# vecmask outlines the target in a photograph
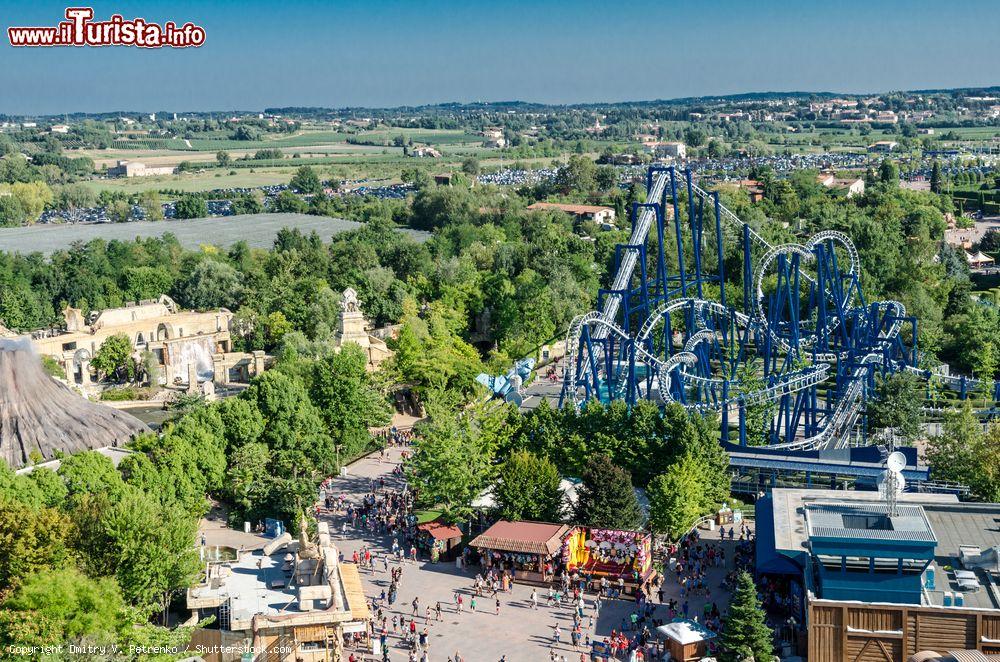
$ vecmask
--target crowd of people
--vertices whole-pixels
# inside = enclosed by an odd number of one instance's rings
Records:
[[[367,479],[366,493],[349,500],[342,491],[336,496],[330,481],[324,483],[326,515],[334,519],[345,539],[385,540],[384,548],[366,543],[350,555],[353,562],[372,575],[372,581],[380,587],[370,601],[373,615],[371,637],[379,641],[382,661],[407,659],[411,662],[430,662],[431,631],[446,620],[467,619],[473,614],[500,615],[511,608],[546,612],[551,624],[549,659],[555,662],[583,662],[599,658],[637,662],[663,659],[666,643],[655,634],[658,627],[678,618],[689,618],[719,633],[727,597],[734,587],[738,571],[753,568],[754,531],[745,523],[723,524],[718,538],[706,539],[695,529],[679,541],[657,550],[663,566],[640,584],[632,596],[627,595],[620,580],[554,571],[556,580],[546,587],[532,587],[528,600],[515,600],[513,574],[501,568],[471,567],[468,571],[473,577],[470,587],[454,590],[450,599],[438,600],[419,592],[411,598],[399,599],[407,569],[418,560],[417,524],[413,509],[415,496],[406,483],[404,466],[413,432],[391,428],[378,433],[386,446],[403,449],[391,470]],[[766,578],[761,582],[761,600],[774,614],[780,628],[783,614],[792,612],[787,586]],[[597,636],[596,623],[608,604],[615,604],[615,616],[606,615],[600,620],[606,628],[611,617],[614,626],[608,635]],[[467,550],[457,567],[463,570],[476,561]],[[346,659],[350,662],[373,659],[357,652]],[[457,650],[445,658],[450,662],[465,661]],[[380,464],[388,458],[386,453],[376,456]],[[435,654],[435,662],[444,656]]]

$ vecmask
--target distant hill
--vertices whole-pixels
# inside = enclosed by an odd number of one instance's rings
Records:
[[[463,102],[455,101],[409,106],[383,107],[340,107],[287,106],[266,108],[261,111],[254,110],[172,111],[156,110],[157,117],[169,117],[173,112],[188,117],[204,117],[219,118],[263,112],[269,114],[314,117],[381,117],[394,114],[451,114],[493,112],[540,112],[570,109],[587,110],[667,106],[687,106],[790,99],[858,98],[886,94],[910,94],[955,96],[968,95],[985,96],[1000,95],[1000,85],[976,88],[950,88],[892,91],[862,94],[824,91],[752,92],[724,95],[713,95],[664,99],[596,102],[575,104],[546,104],[519,100]],[[40,116],[13,116],[0,113],[0,120],[38,119],[80,120],[87,119],[112,119],[125,115],[143,115],[150,111],[122,110],[102,113],[88,113],[72,112]]]

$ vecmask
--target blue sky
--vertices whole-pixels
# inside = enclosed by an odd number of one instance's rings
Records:
[[[115,13],[159,23],[191,21],[206,27],[207,43],[199,49],[73,48],[11,48],[5,30],[10,25],[56,25],[67,4],[0,0],[0,114],[130,110],[254,110],[278,106],[389,106],[455,101],[519,100],[558,103],[635,100],[762,91],[828,91],[859,92],[1000,84],[1000,8],[995,0],[880,0],[854,1],[714,0],[609,2],[538,0],[452,1],[329,0],[325,2],[101,1],[92,2],[97,20]]]

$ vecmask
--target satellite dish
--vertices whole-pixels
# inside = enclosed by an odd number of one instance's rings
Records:
[[[905,480],[901,472],[888,470],[880,475],[877,480],[878,489],[881,496],[886,499],[897,496],[905,490]]]
[[[886,461],[886,466],[889,471],[900,472],[906,467],[906,457],[902,452],[896,451],[889,455]]]

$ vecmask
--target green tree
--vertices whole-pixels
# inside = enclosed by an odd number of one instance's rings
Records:
[[[114,496],[121,493],[124,488],[124,483],[110,458],[95,451],[87,451],[80,453],[76,453],[62,460],[57,472],[66,484],[69,496],[92,494],[104,494]]]
[[[702,462],[686,454],[680,461],[674,464],[663,474],[653,479],[647,489],[650,504],[649,523],[650,529],[655,533],[668,535],[675,540],[684,535],[701,516],[708,514],[703,488],[706,477],[706,468]]]
[[[0,589],[8,588],[30,574],[39,570],[56,568],[72,562],[73,553],[68,542],[72,528],[69,519],[56,509],[44,507],[36,509],[13,499],[7,494],[0,494]]]
[[[308,209],[308,204],[301,198],[293,192],[289,190],[285,190],[278,195],[273,204],[272,211],[279,213],[305,213]]]
[[[138,203],[144,214],[145,220],[154,221],[160,221],[164,219],[162,204],[159,192],[155,190],[147,190],[139,193],[138,198]]]
[[[225,167],[231,162],[231,158],[228,152],[220,150],[216,155],[216,160],[219,166]]]
[[[588,193],[594,190],[596,185],[596,164],[590,159],[581,155],[572,155],[567,163],[558,169],[556,177],[557,184],[565,194],[572,192]]]
[[[744,662],[751,655],[756,662],[770,661],[773,657],[773,634],[766,622],[766,615],[757,597],[757,588],[750,574],[742,570],[737,577],[735,590],[731,596],[728,611],[723,621],[719,643],[721,649],[718,656],[721,662]]]
[[[480,173],[480,161],[474,156],[469,156],[462,160],[461,166],[462,172],[472,177],[477,177]]]
[[[551,522],[561,522],[564,502],[564,496],[560,486],[560,475],[555,465],[547,458],[537,456],[527,451],[518,451],[509,456],[500,468],[493,490],[494,497],[500,518],[511,520],[529,520]]]
[[[894,187],[899,185],[899,168],[897,164],[889,158],[884,158],[879,167],[879,179],[881,183],[888,184]]]
[[[895,437],[900,444],[907,445],[915,441],[921,432],[921,412],[920,408],[922,400],[921,386],[916,376],[908,372],[901,372],[886,376],[879,375],[876,379],[874,397],[868,400],[866,407],[870,429],[883,430],[890,429],[894,431]]]
[[[369,428],[387,425],[391,417],[390,407],[384,396],[378,391],[367,370],[368,359],[361,347],[354,343],[346,343],[339,352],[318,361],[313,366],[310,397],[323,416],[339,457],[342,452],[347,459],[353,459],[369,448],[372,442]]]
[[[935,158],[932,165],[932,170],[930,178],[930,188],[931,192],[938,194],[942,193],[942,176],[940,164]]]
[[[126,608],[120,589],[113,578],[89,578],[73,565],[39,570],[28,577],[0,606],[5,615],[0,621],[0,639],[3,643],[23,645],[61,645],[94,635],[114,639],[128,627],[125,620]],[[15,623],[23,626],[14,630]]]
[[[615,528],[627,530],[638,530],[643,522],[643,514],[633,488],[629,472],[613,464],[611,458],[605,454],[596,454],[588,460],[581,477],[576,510],[576,521],[588,526],[603,528]]]
[[[87,508],[78,508],[74,518],[86,534],[81,541],[84,559],[93,572],[104,575],[114,575],[126,599],[146,614],[165,610],[173,594],[190,586],[200,567],[195,545],[197,519],[177,505],[164,505],[136,488],[129,487],[115,500],[96,495]]]
[[[136,373],[136,365],[132,358],[133,346],[129,336],[123,333],[119,333],[108,337],[97,351],[92,360],[92,366],[101,374],[118,381],[133,380]]]
[[[295,191],[302,194],[316,194],[322,192],[322,184],[316,172],[309,166],[301,166],[295,172],[290,182],[289,186]]]
[[[473,412],[461,410],[457,413],[437,396],[427,402],[428,417],[418,425],[414,456],[408,466],[410,483],[417,489],[419,505],[441,509],[445,518],[453,522],[462,521],[471,515],[471,504],[486,484],[490,473],[492,454],[484,442]]]
[[[242,396],[255,405],[266,423],[260,438],[273,453],[273,473],[277,475],[284,473],[293,480],[303,479],[316,482],[331,474],[335,467],[335,449],[319,411],[312,403],[301,380],[278,371],[268,371],[255,379]]]
[[[206,201],[202,196],[194,195],[183,195],[175,202],[175,217],[179,219],[186,219],[203,218],[208,216],[208,210]]]
[[[125,199],[117,199],[111,201],[106,207],[106,214],[111,221],[117,223],[124,223],[130,220],[132,213],[132,207]]]
[[[0,196],[0,226],[12,227],[24,224],[27,219],[27,215],[19,200],[11,196]]]
[[[130,266],[123,270],[123,277],[125,294],[130,300],[137,301],[149,299],[157,299],[171,290],[173,283],[173,276],[169,271],[160,266]]]
[[[213,259],[203,259],[195,265],[186,279],[178,285],[178,297],[183,306],[195,309],[208,309],[224,307],[234,309],[238,307],[245,290],[242,276],[233,266]]]
[[[684,143],[689,146],[697,148],[706,143],[708,136],[705,130],[692,124],[688,126],[684,129]]]

